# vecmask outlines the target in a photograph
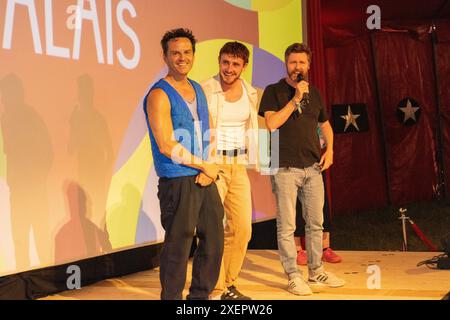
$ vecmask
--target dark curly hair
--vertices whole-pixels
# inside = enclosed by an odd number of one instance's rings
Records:
[[[168,42],[173,39],[178,38],[188,38],[190,41],[192,45],[193,51],[195,54],[195,45],[197,40],[195,38],[191,30],[190,30],[186,28],[176,28],[178,29],[173,29],[166,32],[163,37],[161,41],[161,45],[165,56],[166,54],[167,56],[168,46]]]
[[[221,49],[219,53],[219,60],[223,53],[224,54],[228,54],[235,57],[242,58],[244,62],[244,64],[247,64],[249,60],[249,51],[246,46],[241,43],[235,41],[233,42],[227,42]]]
[[[301,43],[294,43],[287,48],[285,52],[285,60],[286,62],[288,58],[291,53],[306,53],[308,58],[309,63],[311,63],[312,56],[312,52],[310,48],[305,44]]]

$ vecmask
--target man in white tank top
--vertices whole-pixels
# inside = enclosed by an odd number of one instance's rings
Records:
[[[221,300],[250,300],[250,297],[245,296],[236,289],[236,282],[244,260],[248,243],[251,237],[252,207],[250,184],[245,165],[254,165],[257,169],[257,134],[258,130],[257,113],[257,91],[240,76],[248,65],[249,51],[244,45],[238,42],[228,42],[221,49],[219,55],[219,74],[205,81],[202,85],[207,100],[212,122],[210,127],[216,130],[211,136],[215,136],[215,159],[219,166],[219,178],[216,182],[224,207],[226,216],[224,237],[225,243],[221,269],[218,282],[212,295],[220,294]]]

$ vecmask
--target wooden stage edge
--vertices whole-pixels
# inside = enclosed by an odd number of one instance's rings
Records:
[[[431,269],[424,265],[417,268],[417,263],[429,259],[438,254],[434,252],[399,252],[367,251],[336,251],[342,256],[343,262],[336,264],[324,263],[325,269],[334,273],[346,281],[346,285],[340,288],[327,288],[313,289],[314,295],[304,297],[293,295],[286,290],[287,284],[287,278],[282,269],[277,250],[249,250],[246,257],[242,271],[236,285],[240,291],[256,300],[440,300],[450,291],[450,270],[437,270]],[[118,278],[105,280],[78,290],[66,291],[42,299],[49,300],[63,300],[67,299],[86,300],[158,300],[160,294],[159,269],[154,269],[133,274]],[[187,294],[190,283],[191,260],[188,269],[188,277],[184,293]],[[307,277],[307,267],[299,267]],[[380,274],[379,283],[375,277]],[[378,284],[380,289],[372,288]]]

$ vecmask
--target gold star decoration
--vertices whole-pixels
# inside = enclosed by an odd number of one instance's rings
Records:
[[[344,132],[346,132],[349,126],[352,125],[356,128],[357,131],[360,131],[356,121],[357,118],[360,117],[360,114],[353,114],[351,108],[349,104],[348,106],[347,115],[343,116],[341,116],[346,122],[344,130]]]
[[[406,123],[408,119],[412,119],[415,123],[417,121],[416,118],[416,114],[417,110],[421,109],[418,107],[413,107],[410,100],[408,98],[407,101],[406,107],[399,108],[404,114],[404,118],[403,123]]]

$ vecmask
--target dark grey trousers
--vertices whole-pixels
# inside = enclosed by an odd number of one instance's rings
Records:
[[[160,201],[161,215],[161,222],[165,232],[165,237],[160,259],[160,279],[162,288],[161,299],[166,300],[181,300],[186,280],[187,265],[194,232],[199,240],[193,259],[192,282],[187,299],[207,299],[216,284],[219,274],[223,252],[224,238],[223,222],[224,210],[217,188],[214,183],[206,187],[202,187],[195,183],[195,176],[190,177],[168,178],[159,178],[158,197]]]

